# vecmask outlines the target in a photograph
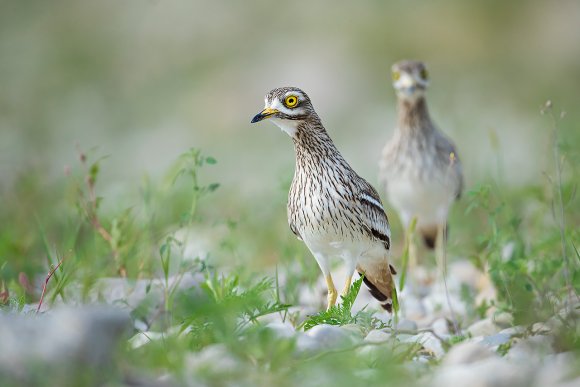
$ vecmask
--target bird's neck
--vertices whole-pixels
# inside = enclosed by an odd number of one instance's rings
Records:
[[[431,121],[426,101],[424,97],[420,97],[413,100],[409,99],[399,98],[398,103],[398,126],[399,130],[408,131],[426,132],[432,130],[433,127]]]
[[[296,166],[297,170],[305,168],[311,168],[318,169],[321,167],[331,165],[347,165],[342,156],[334,144],[332,140],[318,118],[317,120],[305,121],[298,125],[296,133],[292,138],[295,146],[296,158]]]

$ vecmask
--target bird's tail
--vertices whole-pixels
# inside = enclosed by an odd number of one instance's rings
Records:
[[[381,307],[391,313],[393,310],[393,305],[397,305],[397,297],[395,285],[393,279],[393,275],[396,274],[395,268],[386,261],[380,263],[367,266],[360,265],[356,268],[360,276],[364,275],[363,281],[368,288],[372,296],[380,302]]]

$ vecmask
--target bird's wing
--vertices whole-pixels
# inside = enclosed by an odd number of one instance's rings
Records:
[[[369,261],[359,262],[356,268],[360,275],[364,275],[364,281],[368,288],[372,296],[380,302],[381,307],[390,312],[393,312],[393,306],[397,307],[397,303],[395,301],[397,297],[396,288],[393,277],[396,273],[393,268],[386,259],[373,262]]]
[[[390,250],[390,229],[388,219],[383,207],[379,196],[376,190],[364,179],[357,175],[350,180],[356,184],[355,195],[355,202],[363,224],[363,228],[371,238],[381,242],[385,248],[384,254],[375,260],[367,260],[359,261],[357,265],[357,270],[359,274],[364,275],[364,281],[368,288],[372,296],[378,300],[383,308],[390,312],[397,303],[393,301],[396,296],[396,290],[392,276],[396,273],[395,269],[389,264],[387,252]]]
[[[302,240],[302,238],[293,222],[289,219],[289,226],[291,230],[296,236],[299,240]]]
[[[447,165],[450,180],[455,187],[454,192],[456,200],[460,198],[464,188],[463,168],[456,149],[455,145],[452,140],[447,137],[441,132],[437,131],[436,143],[436,153],[440,159],[443,165]]]
[[[370,235],[372,237],[379,240],[384,244],[386,249],[390,250],[390,230],[388,218],[385,212],[379,196],[376,190],[367,182],[363,179],[359,177],[361,184],[355,195],[355,199],[361,211],[361,216],[364,228]]]

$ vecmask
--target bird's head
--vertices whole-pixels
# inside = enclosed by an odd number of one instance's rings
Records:
[[[419,61],[414,61],[406,60],[395,63],[392,67],[392,75],[393,85],[399,98],[407,100],[416,100],[424,95],[429,82],[429,77],[425,64]]]
[[[295,87],[284,87],[274,89],[267,94],[265,98],[265,108],[252,119],[250,123],[255,123],[267,119],[269,119],[292,137],[294,137],[298,126],[303,122],[317,117],[316,113],[307,94],[300,89]]]

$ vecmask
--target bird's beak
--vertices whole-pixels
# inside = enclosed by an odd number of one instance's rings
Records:
[[[278,110],[271,108],[266,108],[259,113],[255,115],[251,121],[251,123],[255,123],[270,117],[271,116],[279,112]]]
[[[414,88],[416,85],[416,83],[412,77],[406,74],[402,74],[400,79],[398,83],[400,87],[405,89]]]

